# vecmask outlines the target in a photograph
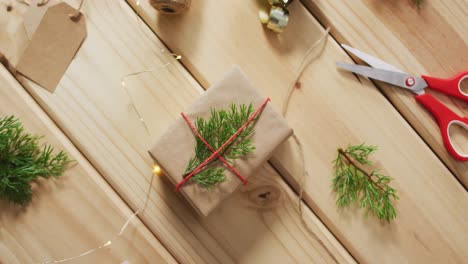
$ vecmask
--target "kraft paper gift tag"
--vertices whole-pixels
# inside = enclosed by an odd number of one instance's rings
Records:
[[[48,8],[59,3],[59,0],[47,0],[49,1],[41,0],[32,0],[27,10],[24,14],[23,16],[24,24],[28,38],[31,39],[34,32],[35,32],[41,21]]]
[[[215,84],[196,101],[185,113],[193,123],[197,117],[209,118],[211,109],[227,109],[231,103],[238,105],[243,104],[247,105],[252,103],[255,110],[266,98],[258,93],[239,67],[235,67],[225,75],[222,80]],[[254,175],[257,169],[268,160],[275,149],[294,132],[288,125],[282,116],[268,103],[260,115],[254,126],[254,132],[252,139],[256,148],[253,152],[241,159],[236,160],[233,167],[243,176],[247,178]],[[194,156],[196,141],[194,134],[181,116],[167,130],[151,148],[150,153],[157,163],[166,173],[168,177],[175,185],[183,179],[183,175],[190,158]],[[227,168],[225,169],[226,181],[214,186],[212,190],[206,190],[189,180],[179,189],[200,215],[206,216],[243,183]]]
[[[85,19],[83,14],[76,19],[72,18],[78,11],[66,3],[61,3],[56,5],[49,7],[43,17],[29,44],[18,63],[17,70],[30,79],[48,90],[53,92],[58,84],[80,46],[86,36],[86,30]]]

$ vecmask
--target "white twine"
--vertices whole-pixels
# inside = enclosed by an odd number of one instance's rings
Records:
[[[312,44],[303,57],[303,58],[298,69],[298,73],[295,79],[294,79],[287,92],[287,95],[283,103],[283,109],[282,113],[285,118],[288,110],[292,95],[298,82],[302,76],[305,70],[310,63],[318,57],[322,53],[318,53],[318,55],[308,60],[310,54],[322,41],[326,40],[330,30],[329,26],[323,33],[321,37],[317,41]],[[298,147],[301,159],[302,173],[301,180],[299,184],[298,199],[298,210],[301,220],[303,224],[310,233],[312,232],[308,227],[303,217],[303,198],[304,190],[306,185],[306,181],[308,173],[305,163],[305,155],[302,143],[295,133],[293,136],[294,141]]]

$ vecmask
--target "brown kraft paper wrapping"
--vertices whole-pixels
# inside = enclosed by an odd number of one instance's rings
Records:
[[[209,120],[211,109],[227,109],[232,102],[237,105],[253,103],[255,110],[266,98],[258,93],[239,67],[235,66],[223,78],[204,93],[185,113],[193,123],[198,116]],[[235,160],[233,167],[242,175],[248,179],[269,158],[274,150],[294,132],[288,125],[282,116],[268,103],[261,113],[254,126],[254,132],[252,139],[256,148],[253,152],[243,158]],[[179,117],[165,132],[151,148],[150,153],[158,164],[164,170],[174,186],[183,179],[183,175],[190,158],[194,156],[196,141],[194,134],[183,118]],[[189,180],[179,190],[202,216],[206,216],[242,184],[241,180],[227,168],[225,169],[226,181],[214,186],[213,190],[206,190]],[[221,162],[219,166],[224,166]]]

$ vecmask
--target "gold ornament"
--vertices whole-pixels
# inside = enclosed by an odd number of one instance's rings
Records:
[[[267,5],[267,1],[271,6],[269,14],[265,8],[261,8],[259,12],[259,16],[261,23],[266,25],[268,29],[269,29],[275,32],[282,32],[287,25],[289,21],[289,11],[285,8],[294,0],[270,0],[263,2]]]
[[[270,11],[269,20],[267,24],[267,27],[272,30],[276,32],[282,32],[285,27],[287,26],[289,19],[289,12],[285,9],[281,7],[276,6],[272,6],[271,10]]]

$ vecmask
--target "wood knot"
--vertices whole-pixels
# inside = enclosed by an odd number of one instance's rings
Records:
[[[249,201],[253,203],[255,207],[262,208],[275,208],[278,204],[280,200],[281,196],[281,192],[279,188],[273,185],[265,185],[267,186],[262,186],[254,189],[248,192],[248,197]]]
[[[299,81],[298,80],[295,84],[295,88],[298,89],[300,89],[302,85],[303,84]]]
[[[267,199],[271,194],[271,192],[267,191],[269,192],[262,193],[257,196],[261,198],[263,199]]]

